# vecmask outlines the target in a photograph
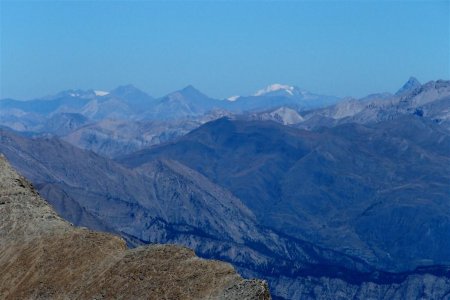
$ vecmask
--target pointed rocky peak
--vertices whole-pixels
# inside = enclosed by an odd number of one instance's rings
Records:
[[[196,92],[200,93],[201,92],[192,85],[190,84],[188,85],[179,91],[190,92]]]
[[[179,91],[181,93],[187,97],[196,97],[209,98],[205,94],[200,91],[193,86],[191,85],[186,86],[186,87]]]
[[[138,95],[152,98],[146,93],[131,84],[127,84],[127,85],[120,86],[112,90],[110,93],[112,95],[118,96],[126,99],[130,97],[131,96],[136,96]]]
[[[405,84],[406,85],[414,86],[418,86],[422,84],[418,81],[418,79],[412,76],[411,76]]]
[[[130,105],[136,109],[140,110],[141,109],[146,109],[154,98],[149,95],[143,91],[131,84],[127,84],[129,85],[120,86],[111,91],[108,95],[119,98],[124,99],[127,104]]]
[[[204,94],[193,86],[192,85],[188,85],[182,89],[171,93],[165,97],[171,100],[175,100],[182,101],[180,100],[189,101],[198,101],[207,100],[211,99],[208,96]]]
[[[395,95],[402,95],[417,89],[421,87],[421,83],[414,77],[410,77],[406,83],[397,91]]]

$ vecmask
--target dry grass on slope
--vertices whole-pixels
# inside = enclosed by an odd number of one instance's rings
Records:
[[[82,228],[75,228],[57,216],[44,200],[37,194],[29,183],[12,169],[3,157],[0,158],[0,299],[174,299],[270,299],[267,284],[257,280],[243,280],[234,270],[231,265],[217,261],[200,259],[189,249],[172,245],[155,245],[128,250],[125,243],[121,238],[109,234],[95,232]]]

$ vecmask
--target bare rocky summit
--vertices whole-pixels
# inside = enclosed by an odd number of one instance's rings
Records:
[[[259,280],[244,280],[235,271],[231,265],[217,261],[200,259],[190,249],[172,245],[156,245],[127,249],[125,240],[110,234],[96,232],[83,228],[77,228],[60,218],[38,194],[29,182],[12,169],[3,156],[0,156],[0,271],[0,298],[7,299],[180,299],[270,299],[267,283]]]

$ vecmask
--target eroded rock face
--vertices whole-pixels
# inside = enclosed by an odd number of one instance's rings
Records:
[[[108,234],[95,232],[82,228],[76,228],[59,217],[35,191],[31,184],[13,170],[2,156],[0,156],[0,271],[0,298],[11,299],[59,299],[63,298],[92,299],[112,298],[147,299],[271,299],[266,282],[255,280],[244,280],[236,273],[231,265],[222,262],[200,259],[189,249],[172,245],[155,245],[128,250],[125,243],[121,238]]]

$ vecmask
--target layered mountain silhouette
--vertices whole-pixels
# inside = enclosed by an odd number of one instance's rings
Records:
[[[69,90],[47,97],[25,101],[21,101],[10,99],[0,99],[0,106],[2,110],[2,117],[1,124],[20,131],[42,131],[41,122],[32,122],[36,119],[41,120],[63,113],[76,113],[95,121],[106,119],[137,120],[164,120],[183,119],[196,117],[215,110],[226,110],[230,112],[237,113],[248,111],[265,110],[283,105],[289,105],[296,108],[318,107],[338,101],[337,97],[324,96],[315,94],[292,87],[288,88],[289,93],[281,93],[279,89],[246,97],[240,97],[235,101],[219,100],[207,96],[191,85],[162,97],[155,99],[132,85],[125,85],[108,92],[89,90]]]
[[[229,190],[240,199],[255,213],[261,223],[290,235],[352,254],[357,253],[368,261],[393,270],[404,270],[420,264],[420,260],[436,263],[450,263],[449,239],[450,227],[449,216],[441,213],[448,210],[448,188],[450,165],[448,154],[450,147],[450,135],[435,124],[416,116],[407,116],[399,119],[368,126],[350,124],[313,132],[294,129],[272,123],[260,122],[234,121],[222,119],[207,124],[181,138],[177,142],[133,154],[122,159],[127,165],[136,167],[154,159],[166,158],[179,161],[196,170]],[[427,254],[419,260],[416,252]],[[387,235],[386,228],[396,229]],[[408,249],[408,245],[414,245],[414,251]]]
[[[282,93],[280,89],[248,97],[241,97],[236,101],[219,100],[207,96],[191,85],[162,97],[154,98],[130,84],[118,87],[109,92],[90,90],[67,90],[51,96],[25,101],[6,99],[0,100],[0,125],[14,130],[32,135],[44,135],[49,134],[58,136],[78,147],[111,157],[133,152],[153,145],[172,140],[209,121],[232,114],[265,111],[269,109],[276,109],[282,104],[290,106],[289,110],[323,106],[331,101],[337,101],[336,97],[316,95],[290,86],[289,93]],[[289,119],[290,123],[298,121],[296,117]]]
[[[120,234],[132,245],[153,242],[175,243],[191,247],[202,256],[222,259],[233,263],[243,275],[254,277],[258,275],[269,280],[274,294],[288,298],[298,298],[304,292],[333,283],[333,289],[347,288],[350,295],[367,295],[366,289],[375,285],[378,292],[389,290],[393,284],[398,285],[397,298],[406,291],[416,293],[412,287],[434,284],[442,290],[442,280],[446,280],[447,269],[443,267],[422,268],[408,273],[390,273],[380,270],[357,257],[320,247],[301,239],[258,225],[257,218],[247,206],[226,190],[216,185],[197,172],[173,160],[155,160],[133,169],[126,168],[110,160],[76,148],[55,138],[47,139],[30,139],[3,131],[0,150],[7,155],[23,174],[31,178],[42,195],[48,198],[60,215],[76,224]],[[336,291],[330,290],[317,295],[332,297]],[[442,291],[433,290],[433,296]],[[411,287],[411,278],[416,282]]]
[[[152,103],[149,111],[128,104],[110,112],[117,117],[108,117],[107,108],[92,110],[93,115],[85,115],[85,109],[52,113],[50,109],[34,112],[32,108],[7,107],[1,111],[3,128],[0,132],[0,150],[22,174],[30,180],[61,216],[78,225],[121,235],[130,246],[152,243],[174,243],[190,247],[200,256],[230,261],[243,276],[267,279],[274,297],[289,299],[320,298],[394,299],[415,298],[436,299],[449,294],[450,237],[449,192],[450,186],[450,81],[437,80],[422,85],[411,78],[396,94],[379,93],[360,99],[345,99],[330,106],[315,108],[292,103],[315,95],[288,85],[272,85],[248,97],[235,97],[232,101],[211,99],[191,86],[158,99],[143,95],[133,87],[126,86],[110,92],[70,91],[59,97],[71,97],[89,103],[110,103],[134,95],[138,103]],[[126,116],[133,109],[137,113]]]

